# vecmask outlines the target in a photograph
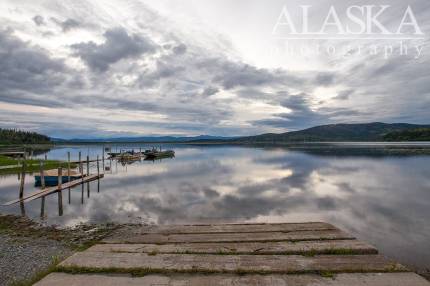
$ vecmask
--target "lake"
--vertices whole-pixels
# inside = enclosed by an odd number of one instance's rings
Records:
[[[126,165],[106,159],[101,169],[105,169],[105,178],[89,183],[89,189],[78,186],[69,192],[63,191],[63,214],[59,217],[57,193],[46,197],[44,216],[40,217],[41,199],[26,203],[22,208],[19,204],[0,208],[1,213],[19,214],[23,212],[32,219],[53,225],[72,226],[80,223],[129,222],[168,224],[196,223],[283,222],[323,221],[334,224],[357,237],[374,245],[384,254],[411,266],[423,269],[430,265],[430,155],[403,155],[391,152],[379,152],[380,146],[348,145],[301,148],[260,147],[176,145],[164,146],[175,150],[177,157],[158,161],[141,161]],[[102,155],[103,146],[99,145],[57,147],[47,152],[48,159],[65,159],[69,150],[75,161],[80,150],[84,157]],[[0,176],[0,203],[18,198],[19,179],[17,175]],[[27,175],[25,189],[26,194],[36,191],[33,175]],[[136,144],[125,146],[118,145],[112,149],[147,148]],[[96,172],[96,164],[91,162],[91,173]],[[45,154],[38,154],[41,159]]]

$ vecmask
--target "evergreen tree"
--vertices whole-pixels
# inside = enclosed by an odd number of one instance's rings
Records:
[[[0,144],[38,144],[49,143],[51,142],[49,137],[35,132],[22,131],[17,129],[1,129],[0,127]]]

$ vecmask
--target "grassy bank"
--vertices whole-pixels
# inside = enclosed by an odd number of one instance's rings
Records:
[[[0,174],[11,174],[23,171],[22,170],[22,160],[12,158],[5,156],[0,155]],[[44,164],[44,170],[54,169],[60,167],[67,168],[69,163],[56,160],[42,160]],[[39,164],[41,160],[37,159],[33,159],[29,160],[26,160],[26,172],[38,172],[40,168]],[[75,164],[71,164],[72,169],[78,166]],[[9,168],[3,168],[9,166]]]

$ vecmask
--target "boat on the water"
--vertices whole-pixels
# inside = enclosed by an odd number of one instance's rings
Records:
[[[163,151],[153,148],[152,150],[146,150],[143,154],[145,155],[145,159],[153,160],[154,159],[167,158],[171,158],[175,156],[175,152],[173,150],[169,150]]]
[[[127,151],[121,150],[121,152],[110,152],[106,154],[108,154],[110,158],[126,160],[127,159],[133,159],[140,158],[142,157],[142,153],[138,152],[136,152],[133,150]]]
[[[118,152],[109,152],[107,153],[109,157],[114,158],[122,153]]]
[[[142,154],[140,153],[133,153],[135,154],[127,153],[123,153],[119,155],[114,158],[120,161],[136,161],[141,159],[142,158]]]
[[[57,169],[53,169],[51,170],[47,170],[43,172],[44,176],[45,186],[54,186],[58,185],[58,171]],[[76,171],[72,170],[70,170],[70,181],[82,178],[82,174]],[[69,174],[67,168],[66,170],[62,169],[62,175],[61,179],[62,183],[66,183],[69,182]],[[35,186],[41,186],[41,177],[40,173],[38,173],[34,175],[35,181]]]

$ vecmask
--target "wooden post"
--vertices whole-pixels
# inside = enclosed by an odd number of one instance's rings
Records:
[[[87,168],[86,166],[87,170],[86,169],[87,173],[87,175],[88,177],[90,173],[88,172],[90,172],[89,167],[90,169],[89,164],[89,157],[87,154]],[[89,199],[90,195],[90,184],[91,183],[87,182],[87,196]]]
[[[87,170],[86,171],[88,177],[89,174],[89,156],[87,156],[86,165]]]
[[[41,188],[44,189],[45,189],[46,186],[45,185],[44,169],[44,165],[42,160],[40,160],[39,163],[40,174],[41,184]]]
[[[97,175],[99,176],[100,175],[99,160],[99,155],[97,155]]]
[[[84,184],[82,181],[81,186],[81,204],[84,204]],[[82,179],[83,181],[83,176]]]
[[[99,161],[99,157],[97,154],[97,171],[98,179],[97,192],[99,192],[100,186],[100,174]]]
[[[41,211],[40,215],[41,219],[43,219],[45,215],[45,197],[44,195],[41,199]]]
[[[62,186],[62,169],[60,166],[58,169],[58,193],[57,191],[58,197],[58,204],[59,216],[62,216],[63,212],[62,199],[62,194],[61,190]]]
[[[62,167],[59,167],[58,170],[58,189],[61,190],[62,184]]]
[[[71,180],[71,174],[70,176],[71,171],[71,167],[70,152],[67,152],[68,156],[68,182],[72,181]],[[71,188],[68,188],[68,202],[70,205],[71,201]]]
[[[68,152],[68,181],[69,183],[71,179],[70,172],[71,165],[70,158],[70,152]]]
[[[24,216],[22,217],[26,216],[25,206],[23,201],[20,201],[20,204],[21,216]]]
[[[22,170],[20,184],[19,194],[19,198],[22,199],[24,194],[25,177],[26,163],[25,157],[24,160],[22,164]]]
[[[83,169],[81,161],[81,151],[79,151],[79,171],[82,176],[83,174]]]

